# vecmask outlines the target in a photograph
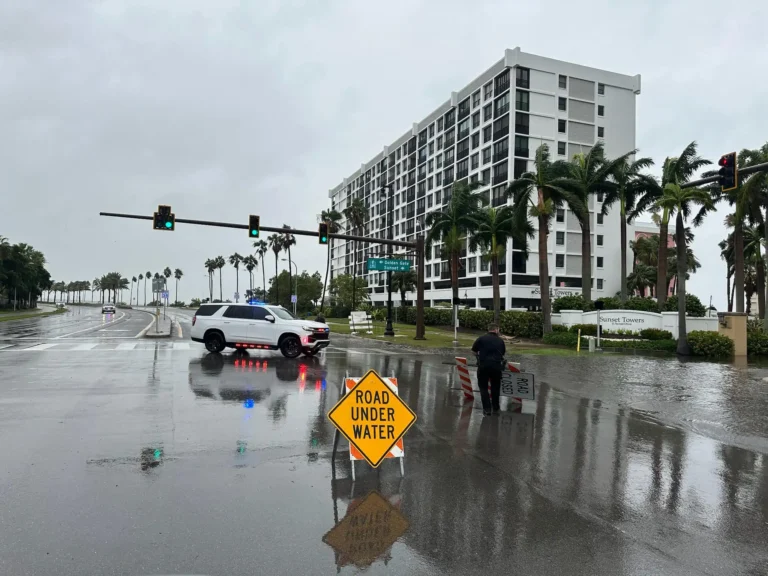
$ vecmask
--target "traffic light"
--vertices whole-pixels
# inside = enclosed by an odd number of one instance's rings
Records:
[[[256,215],[249,215],[249,237],[255,239],[259,237],[260,221],[260,217]]]
[[[175,214],[172,213],[171,206],[165,205],[159,205],[157,210],[154,214],[153,228],[156,230],[175,231]]]
[[[320,244],[328,244],[328,223],[320,223],[318,229],[318,236]]]
[[[738,186],[738,179],[737,156],[737,152],[733,152],[723,155],[718,162],[720,168],[718,173],[719,175],[718,183],[722,186],[722,191],[726,191],[734,189]]]

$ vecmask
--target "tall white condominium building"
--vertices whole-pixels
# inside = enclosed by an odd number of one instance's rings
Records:
[[[477,192],[485,205],[500,206],[511,202],[504,194],[509,183],[532,167],[537,146],[548,143],[553,161],[569,159],[575,154],[588,151],[597,140],[604,140],[607,155],[611,158],[635,149],[636,96],[640,93],[640,75],[629,76],[524,53],[518,48],[506,50],[503,58],[409,129],[329,192],[332,207],[341,213],[356,198],[362,199],[369,213],[363,230],[354,230],[344,221],[344,231],[387,239],[387,194],[392,193],[393,238],[412,242],[417,234],[425,232],[425,215],[443,208],[449,201],[453,183],[463,180],[485,183]],[[581,293],[581,232],[576,218],[566,207],[554,216],[548,246],[553,297]],[[603,216],[600,196],[591,200],[594,297],[614,295],[620,288],[620,252],[618,208]],[[537,242],[535,238],[529,242],[528,259],[511,241],[500,269],[502,309],[540,307]],[[386,301],[386,273],[367,271],[366,259],[387,254],[387,247],[337,240],[332,247],[332,275],[352,274],[356,261],[358,275],[365,276],[371,301],[379,306]],[[462,252],[459,274],[459,294],[471,306],[492,307],[492,281],[488,264],[479,253]],[[425,300],[428,305],[451,301],[449,265],[439,245],[433,245],[425,263]],[[408,292],[406,300],[415,301],[415,292]],[[392,296],[396,306],[401,299],[397,292]]]

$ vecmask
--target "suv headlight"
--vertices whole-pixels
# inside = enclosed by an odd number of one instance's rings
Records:
[[[301,326],[302,330],[309,332],[314,332],[314,328],[306,326]]]

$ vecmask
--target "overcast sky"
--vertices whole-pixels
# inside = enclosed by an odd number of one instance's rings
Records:
[[[45,253],[54,280],[90,280],[114,269],[129,277],[168,266],[184,270],[180,299],[207,294],[206,258],[251,251],[246,232],[178,225],[175,233],[152,232],[150,222],[99,218],[98,211],[150,214],[159,203],[171,204],[177,216],[247,223],[248,213],[260,214],[263,225],[315,228],[319,212],[328,206],[328,190],[497,60],[509,48],[627,74],[642,74],[642,93],[638,98],[638,147],[659,163],[696,139],[704,156],[716,160],[721,153],[760,145],[768,140],[768,79],[757,71],[768,59],[765,26],[768,4],[762,0],[703,0],[491,2],[393,0],[378,3],[358,1],[161,1],[4,0],[0,5],[0,231],[13,242],[29,242]],[[716,244],[724,235],[724,206],[697,231],[694,249],[703,266],[688,285],[691,291],[722,309],[725,305],[725,269]],[[325,255],[314,238],[299,239],[294,254],[300,270],[324,269]],[[224,269],[224,295],[231,298],[235,287],[234,270]],[[268,277],[275,272],[272,254],[266,260]]]

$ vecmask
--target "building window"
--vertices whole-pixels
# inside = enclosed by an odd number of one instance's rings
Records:
[[[472,123],[472,129],[478,128],[480,125],[480,112],[476,112],[472,115],[471,119]]]
[[[443,137],[441,136],[440,135],[437,139],[437,149],[440,150],[442,149],[443,145]]]
[[[494,102],[495,110],[494,117],[497,118],[506,113],[509,109],[509,93],[507,92],[496,100]]]
[[[436,165],[438,169],[442,167],[443,161],[443,155],[441,154],[439,154],[436,159],[437,161]]]
[[[490,184],[491,176],[491,171],[490,169],[486,169],[482,171],[481,179],[482,185],[486,185]]]
[[[515,136],[515,140],[514,155],[516,156],[525,157],[529,157],[529,141],[528,137],[522,136]]]
[[[597,222],[597,224],[601,225],[603,224],[604,216],[602,213],[598,213],[596,216]]]
[[[437,120],[437,130],[438,132],[442,132],[443,130],[443,119],[442,117]],[[399,151],[398,150],[398,160],[400,157]]]
[[[430,142],[428,148],[428,155],[431,156],[433,155],[435,150],[434,145],[435,144],[434,141],[432,142]]]
[[[489,142],[492,138],[492,125],[487,125],[483,130],[483,143],[485,143]]]
[[[435,133],[435,125],[433,122],[429,127],[428,131],[429,133],[429,138],[433,138]]]
[[[516,111],[515,118],[515,132],[522,134],[529,134],[529,128],[530,116]]]
[[[565,266],[564,255],[562,254],[556,254],[556,267],[559,268],[564,268]]]
[[[527,160],[523,159],[514,159],[514,170],[513,177],[516,179],[520,178],[527,170]]]
[[[516,110],[529,111],[529,93],[521,90],[516,90]]]
[[[598,116],[602,117],[603,115],[604,117],[604,106],[602,105],[598,105]]]
[[[429,160],[428,163],[428,170],[430,173],[434,171],[434,160]]]
[[[430,264],[426,264],[428,265],[425,265],[425,277],[431,277],[431,270],[432,266]]]
[[[598,192],[597,195],[597,201],[599,202],[603,202],[604,197],[604,193],[602,192]]]
[[[434,271],[434,276],[439,277],[440,275],[440,267],[441,267],[439,262],[435,263],[434,263],[433,267]]]
[[[562,89],[566,89],[567,87],[567,77],[564,75],[559,75],[558,82],[559,80],[559,88]]]
[[[558,97],[558,109],[561,111],[565,111],[567,108],[567,102],[566,98],[562,97]]]
[[[603,246],[603,242],[604,236],[602,235],[597,235],[597,246]]]
[[[602,256],[598,256],[596,259],[596,264],[597,268],[603,268],[603,265],[604,259]]]
[[[603,279],[598,278],[597,281],[597,288],[598,290],[602,290],[603,288]]]
[[[482,153],[483,155],[483,165],[487,164],[491,162],[492,154],[492,149],[489,145],[489,147],[485,148]]]
[[[489,263],[487,259],[482,257],[480,257],[480,271],[483,272],[487,272],[489,269]]]
[[[476,266],[477,258],[475,257],[470,257],[466,260],[468,260],[468,272],[471,273],[475,273],[476,271]]]
[[[557,151],[558,155],[565,155],[566,153],[566,143],[564,142],[558,141],[557,146]]]
[[[565,233],[562,231],[556,231],[556,245],[564,245],[565,243],[565,237],[564,239]]]
[[[479,106],[481,102],[481,94],[480,90],[477,90],[472,96],[472,108],[475,108]]]
[[[432,190],[433,188],[433,177],[429,177],[427,180],[427,188],[428,190]]]
[[[484,99],[487,100],[493,96],[493,82],[488,82],[484,87]]]
[[[605,93],[605,85],[601,83],[598,83],[598,94],[600,95],[604,95]]]
[[[474,170],[478,168],[479,166],[479,155],[480,154],[476,153],[471,156],[471,169]]]
[[[488,103],[483,109],[483,120],[486,121],[492,119],[493,113],[493,107],[491,103]]]
[[[566,121],[562,119],[558,119],[558,132],[561,133],[565,133],[566,131]]]
[[[599,138],[603,138],[604,136],[604,127],[598,127],[598,136]]]
[[[530,70],[526,68],[516,67],[516,86],[519,87],[528,89],[530,86]]]
[[[442,175],[439,171],[435,176],[435,182],[437,186],[440,186],[442,182]],[[437,193],[438,195],[440,194],[438,193]]]
[[[480,132],[473,134],[471,138],[471,149],[474,150],[478,148],[480,143]]]
[[[564,222],[564,217],[565,213],[564,209],[557,209],[556,214],[556,222],[560,222],[560,223]]]

